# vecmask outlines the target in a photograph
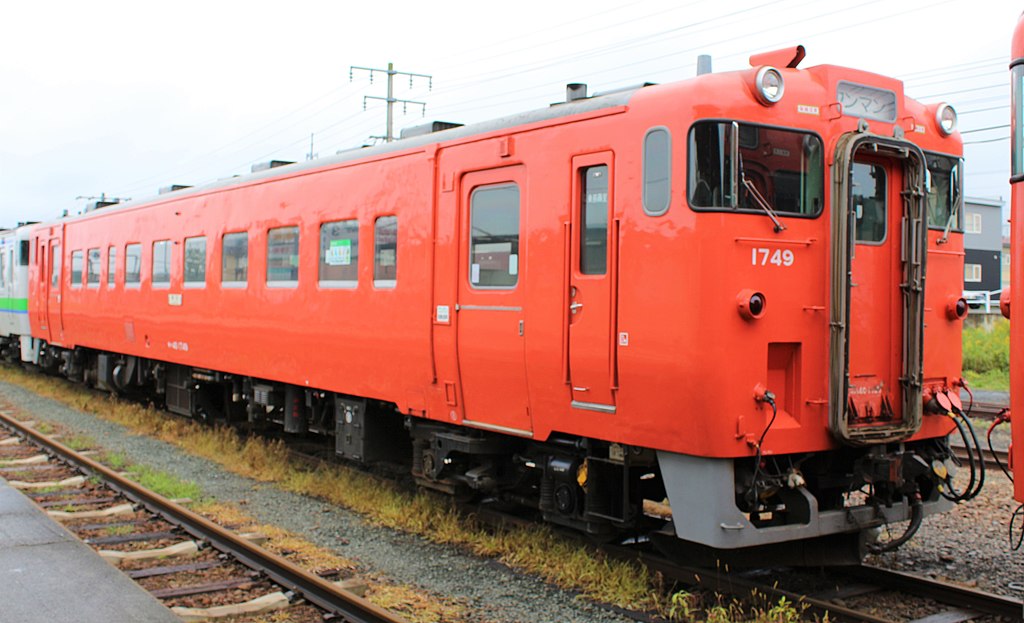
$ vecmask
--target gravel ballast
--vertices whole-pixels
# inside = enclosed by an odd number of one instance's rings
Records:
[[[106,450],[122,453],[133,463],[141,463],[197,484],[209,496],[221,502],[240,505],[259,522],[284,528],[361,565],[361,572],[383,576],[396,583],[418,587],[437,595],[455,599],[467,605],[468,620],[499,623],[525,621],[552,621],[585,623],[625,623],[628,619],[536,578],[516,572],[499,563],[470,555],[454,547],[438,545],[409,534],[368,524],[357,514],[319,500],[279,490],[275,486],[232,474],[213,462],[187,454],[167,443],[138,435],[124,428],[8,383],[0,383],[0,395],[28,416],[64,426],[97,441]]]

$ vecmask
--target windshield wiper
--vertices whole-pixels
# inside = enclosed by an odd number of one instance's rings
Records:
[[[951,188],[950,193],[951,197],[950,206],[950,215],[944,228],[943,235],[937,240],[937,244],[945,244],[948,240],[953,224],[960,211],[960,207],[961,197],[957,187],[953,184],[958,184],[959,180],[955,179],[951,173],[950,180]]]
[[[778,233],[786,229],[786,228],[779,220],[774,210],[769,203],[757,189],[752,182],[746,178],[741,155],[738,159],[738,170],[741,183],[754,199],[755,203],[763,210],[772,221],[774,225],[774,232]]]

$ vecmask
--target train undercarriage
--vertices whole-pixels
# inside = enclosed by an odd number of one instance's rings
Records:
[[[925,514],[949,508],[939,474],[957,467],[946,438],[858,447],[845,446],[833,451],[735,460],[687,456],[566,435],[556,435],[542,442],[403,415],[390,403],[169,363],[84,349],[69,350],[37,343],[36,363],[43,371],[129,398],[149,400],[176,414],[212,424],[241,424],[255,430],[277,427],[289,436],[318,439],[331,446],[336,457],[364,465],[402,465],[420,486],[462,498],[483,500],[507,508],[524,509],[545,521],[583,532],[598,540],[650,541],[677,559],[693,564],[763,565],[766,559],[776,564],[849,564],[859,562],[866,552],[894,548],[910,538]],[[889,544],[875,542],[878,532],[887,525],[910,519],[907,528],[893,526]]]

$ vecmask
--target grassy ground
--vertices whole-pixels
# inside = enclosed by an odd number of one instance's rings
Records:
[[[966,328],[963,334],[963,365],[964,375],[973,388],[996,391],[1009,391],[1009,321],[1001,318],[989,327],[982,326]]]
[[[543,526],[495,529],[458,513],[447,499],[425,492],[407,492],[362,472],[339,465],[324,464],[314,469],[292,460],[281,442],[241,437],[233,429],[206,427],[153,409],[116,399],[71,383],[9,367],[0,367],[0,380],[13,383],[77,409],[120,424],[137,433],[147,435],[175,445],[192,454],[214,461],[232,472],[349,508],[377,524],[415,534],[438,543],[460,546],[476,554],[497,559],[514,568],[537,575],[556,585],[580,592],[583,597],[629,609],[657,613],[670,620],[682,621],[725,620],[721,603],[685,593],[673,593],[661,580],[637,564],[610,559],[599,551],[559,537]],[[742,605],[731,601],[728,606],[732,620],[758,622],[799,620],[801,608],[788,603]],[[198,491],[174,491],[185,497],[202,497]],[[411,598],[404,594],[395,601],[404,602]]]

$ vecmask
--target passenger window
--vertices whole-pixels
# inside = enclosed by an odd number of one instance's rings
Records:
[[[331,287],[356,287],[358,280],[358,220],[346,220],[333,222],[323,223],[320,230],[319,280],[320,286]]]
[[[582,274],[593,275],[604,275],[607,269],[607,256],[609,193],[608,170],[607,164],[581,169],[582,193],[581,199],[580,262],[579,270]]]
[[[375,223],[374,246],[374,287],[387,288],[395,287],[397,276],[397,216],[381,216],[376,219]]]
[[[51,289],[55,290],[59,288],[61,268],[61,248],[59,244],[56,244],[51,247]]]
[[[185,238],[184,253],[184,281],[185,285],[194,287],[205,285],[206,277],[206,237]]]
[[[221,280],[223,285],[230,287],[244,287],[247,282],[248,248],[248,232],[226,233],[222,239],[222,267]]]
[[[659,216],[664,214],[668,211],[670,203],[671,181],[670,134],[665,128],[654,128],[649,130],[644,139],[643,156],[643,179],[642,202],[644,213],[650,216]]]
[[[111,245],[108,249],[107,286],[115,286],[116,268],[117,248]]]
[[[80,249],[72,252],[71,265],[71,287],[77,287],[81,286],[83,273],[83,253]]]
[[[170,263],[171,259],[170,248],[170,241],[165,240],[153,242],[152,281],[153,286],[165,286],[170,284]]]
[[[886,175],[883,166],[860,163],[854,163],[852,178],[853,187],[852,194],[852,208],[855,212],[856,224],[856,242],[875,243],[882,242],[886,236]]]
[[[101,252],[99,248],[94,248],[87,251],[87,258],[86,284],[90,287],[98,287],[100,282],[101,262]]]
[[[299,244],[299,227],[282,227],[268,230],[267,243],[267,280],[268,284],[280,286],[289,286],[297,284],[298,278]]]
[[[141,244],[132,244],[126,245],[125,262],[125,284],[137,286],[140,282],[141,274]]]
[[[519,229],[520,191],[516,184],[476,188],[471,197],[469,279],[472,287],[513,289],[518,283],[519,255]]]

